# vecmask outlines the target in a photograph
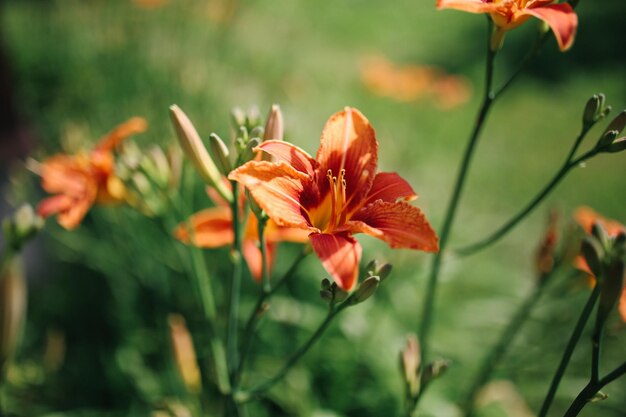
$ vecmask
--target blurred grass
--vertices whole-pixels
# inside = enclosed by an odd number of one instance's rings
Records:
[[[170,1],[160,8],[144,9],[129,1],[62,1],[3,2],[0,6],[0,28],[10,53],[23,111],[38,131],[43,154],[57,152],[74,125],[86,130],[93,140],[132,115],[146,116],[151,127],[140,143],[173,141],[166,107],[177,102],[190,116],[203,136],[214,130],[227,138],[230,107],[258,105],[263,114],[271,103],[280,103],[285,115],[288,139],[312,153],[317,149],[320,131],[327,117],[347,104],[361,109],[378,131],[381,169],[397,171],[420,193],[418,204],[435,226],[439,226],[482,87],[484,19],[464,13],[436,12],[431,2],[342,0],[332,2],[240,1],[232,22],[210,20],[207,1]],[[150,374],[168,368],[152,350],[167,343],[155,330],[160,316],[179,307],[195,311],[178,261],[156,263],[175,250],[154,225],[128,210],[96,209],[80,230],[70,235],[53,228],[59,240],[78,247],[69,250],[52,239],[46,247],[57,260],[48,281],[33,290],[31,318],[24,358],[36,357],[49,325],[63,328],[69,340],[65,367],[45,396],[21,402],[26,412],[67,410],[67,415],[82,415],[79,409],[140,410],[178,388],[150,386]],[[454,244],[467,243],[490,232],[525,203],[561,163],[578,131],[584,102],[594,93],[605,92],[615,111],[626,107],[625,59],[606,46],[623,39],[623,1],[606,1],[601,9],[584,0],[579,7],[581,29],[573,51],[560,55],[552,41],[527,75],[501,99],[490,116],[474,162],[453,235]],[[448,375],[432,386],[423,404],[424,412],[439,416],[451,415],[450,403],[464,394],[471,372],[532,284],[532,254],[540,237],[548,207],[557,206],[566,216],[583,203],[625,223],[624,165],[622,155],[601,155],[573,172],[535,213],[491,250],[464,260],[450,259],[444,268],[434,338],[434,352],[454,361]],[[396,358],[406,332],[416,331],[428,256],[405,251],[392,252],[381,243],[363,238],[365,260],[380,256],[394,263],[395,271],[374,301],[349,311],[273,395],[273,415],[321,415],[375,416],[396,414],[402,393]],[[517,340],[497,376],[512,380],[535,411],[586,295],[572,284],[545,302]],[[371,94],[359,81],[359,64],[363,56],[381,53],[394,61],[437,66],[472,80],[474,94],[470,102],[449,111],[439,110],[427,99],[405,104]],[[267,375],[316,321],[324,307],[315,294],[322,271],[318,261],[311,258],[289,290],[306,304],[275,303],[273,319],[261,332],[261,342],[277,346],[262,350],[254,363]],[[495,75],[501,81],[520,59],[536,27],[531,24],[508,35]],[[555,416],[581,388],[587,374],[585,338],[554,404]],[[626,408],[623,380],[605,389],[611,399],[588,408],[582,415],[620,416]],[[624,335],[623,328],[607,341],[606,362],[618,361]],[[123,360],[123,348],[139,344],[147,363]],[[247,281],[243,307],[251,306],[256,286]],[[177,288],[162,290],[174,298],[166,305],[158,283],[169,281]],[[295,251],[286,250],[276,269],[285,269]],[[218,282],[225,266],[210,266]],[[281,320],[281,307],[285,317],[299,317],[295,324]],[[196,210],[208,202],[195,197]],[[224,253],[207,255],[214,262]],[[252,415],[265,415],[255,407]]]

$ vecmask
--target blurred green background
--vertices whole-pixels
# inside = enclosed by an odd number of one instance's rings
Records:
[[[343,0],[314,2],[286,0],[52,1],[0,1],[0,36],[11,72],[20,121],[38,142],[31,155],[39,159],[63,149],[76,149],[82,139],[94,140],[134,114],[147,118],[151,129],[136,140],[143,146],[175,140],[166,108],[175,102],[186,111],[203,137],[214,131],[228,138],[230,108],[257,106],[264,116],[272,103],[279,103],[285,115],[286,138],[314,154],[325,119],[348,104],[361,110],[376,128],[380,145],[380,170],[399,172],[421,194],[417,204],[436,228],[440,224],[482,88],[485,35],[485,18],[455,11],[437,12],[432,1]],[[128,208],[94,208],[77,231],[68,233],[50,221],[46,233],[28,254],[30,291],[28,325],[16,361],[9,373],[8,405],[19,416],[148,415],[175,396],[185,396],[168,354],[165,317],[171,312],[183,312],[191,329],[203,333],[201,315],[175,245],[157,225]],[[604,91],[615,112],[626,107],[626,57],[615,47],[626,39],[624,0],[582,1],[578,9],[580,28],[572,51],[560,54],[552,38],[529,70],[496,105],[487,124],[474,161],[452,237],[452,247],[486,236],[525,203],[557,171],[579,129],[583,105],[592,94]],[[623,155],[601,155],[571,173],[543,205],[508,236],[488,250],[466,259],[448,258],[443,271],[433,338],[434,355],[452,360],[450,371],[430,388],[421,406],[422,415],[455,416],[454,403],[466,392],[470,377],[513,311],[534,285],[533,256],[551,206],[561,210],[563,228],[575,207],[587,204],[609,217],[626,223]],[[263,403],[249,406],[250,416],[396,416],[401,410],[402,387],[397,358],[407,333],[417,331],[429,255],[407,251],[392,251],[375,239],[361,238],[365,261],[375,257],[394,263],[394,273],[373,299],[342,314],[321,341]],[[535,413],[588,292],[581,278],[555,284],[518,336],[494,377],[508,380]],[[270,374],[323,317],[325,305],[317,294],[324,273],[317,259],[309,257],[297,276],[277,298],[260,332],[247,383]],[[409,102],[374,95],[362,82],[360,72],[364,57],[381,55],[398,64],[436,66],[447,73],[464,77],[472,88],[469,101],[451,109],[438,108],[429,94]],[[587,380],[590,342],[587,334],[576,352],[551,412],[558,417]],[[497,62],[496,80],[504,80],[531,46],[538,24],[534,21],[509,34]],[[625,380],[607,386],[608,400],[588,406],[581,416],[623,416],[626,411]],[[626,330],[615,314],[606,337],[605,370],[623,361]],[[206,252],[219,306],[225,310],[229,267],[220,263],[227,250]],[[41,198],[35,177],[21,173],[18,165],[10,177],[21,184],[6,192],[10,201]],[[527,416],[501,402],[482,407],[480,416]],[[243,316],[250,310],[259,288],[249,280],[244,281]],[[284,245],[275,270],[285,271],[299,249]],[[192,212],[210,204],[198,183],[188,210]],[[60,364],[50,360],[50,345],[60,338],[65,347]],[[591,146],[605,125],[601,122],[582,147]],[[206,342],[196,344],[200,357],[207,357]]]

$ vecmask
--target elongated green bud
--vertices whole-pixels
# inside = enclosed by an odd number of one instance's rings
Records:
[[[403,374],[404,380],[412,397],[414,396],[419,392],[421,383],[421,351],[418,339],[414,334],[408,334],[405,347],[401,352],[400,359],[401,370]]]
[[[358,288],[355,292],[352,299],[355,304],[360,303],[366,300],[372,296],[376,291],[380,283],[380,278],[376,276],[370,276],[362,282]]]
[[[280,108],[277,104],[273,104],[271,108],[270,113],[267,119],[265,127],[264,132],[263,140],[283,140],[284,134],[284,125],[283,116]]]
[[[22,273],[22,269],[17,256],[13,256],[5,264],[0,272],[0,376],[4,367],[11,357],[19,340],[26,312],[26,298],[27,290]]]
[[[222,140],[216,133],[212,133],[209,137],[210,152],[214,158],[216,164],[222,173],[222,174],[227,175],[232,169],[232,167],[229,158],[230,153],[228,148]]]
[[[170,113],[181,147],[196,169],[205,183],[214,187],[223,198],[229,202],[232,202],[232,192],[227,188],[222,180],[222,176],[214,162],[210,156],[195,128],[185,113],[176,105],[170,106]]]

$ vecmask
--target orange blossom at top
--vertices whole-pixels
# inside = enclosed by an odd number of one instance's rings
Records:
[[[578,22],[578,18],[571,6],[567,3],[559,3],[555,4],[554,0],[437,0],[436,7],[440,9],[455,9],[473,13],[488,13],[496,26],[496,31],[492,39],[492,49],[498,49],[505,31],[516,28],[532,17],[536,17],[549,25],[554,34],[561,52],[569,49],[573,43]]]
[[[320,146],[315,159],[293,144],[281,141],[266,141],[256,148],[274,156],[275,162],[251,161],[231,172],[229,178],[246,186],[258,204],[278,226],[299,228],[308,231],[312,247],[321,260],[324,267],[342,289],[351,290],[356,284],[362,247],[351,235],[361,232],[377,237],[395,248],[407,248],[434,252],[438,250],[438,238],[420,210],[406,202],[417,197],[410,185],[395,173],[376,172],[378,163],[377,157],[378,145],[374,130],[365,116],[356,109],[347,108],[330,117],[323,130]]]

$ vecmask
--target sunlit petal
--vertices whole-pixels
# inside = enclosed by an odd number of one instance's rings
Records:
[[[433,252],[438,251],[438,237],[420,210],[415,207],[403,202],[392,203],[392,202],[377,201],[358,211],[346,225],[346,230],[366,233],[385,241],[393,248],[407,248]]]
[[[346,191],[346,206],[348,211],[360,206],[372,185],[377,167],[377,150],[378,146],[374,130],[365,116],[357,110],[352,108],[347,108],[335,114],[328,120],[322,133],[320,147],[317,153],[317,160],[319,164],[318,173],[318,183],[322,199],[327,193],[330,186],[325,176],[327,171],[331,171],[333,176],[339,177],[341,169],[345,169]]]
[[[276,140],[269,140],[261,143],[255,150],[261,150],[273,156],[276,160],[276,162],[283,161],[287,163],[300,172],[313,176],[317,163],[310,155],[300,148],[288,142]]]
[[[495,3],[487,3],[481,0],[437,0],[436,5],[437,9],[452,9],[464,11],[472,13],[485,13],[493,11],[497,7]]]
[[[302,206],[300,199],[305,187],[311,180],[307,175],[298,171],[285,162],[275,163],[264,161],[252,161],[229,173],[229,179],[237,181],[247,188],[261,208],[280,226],[295,227],[317,231],[310,224],[306,216],[306,209]]]
[[[312,233],[310,237],[313,249],[322,262],[323,266],[331,276],[338,286],[347,291],[352,290],[356,284],[358,275],[358,268],[361,257],[362,248],[356,240],[347,234],[330,234]]]
[[[568,50],[573,44],[578,23],[578,19],[576,14],[572,8],[568,3],[560,3],[558,4],[553,4],[540,7],[527,8],[520,12],[521,14],[532,15],[542,20],[548,24],[552,30],[554,34],[561,51]]]

